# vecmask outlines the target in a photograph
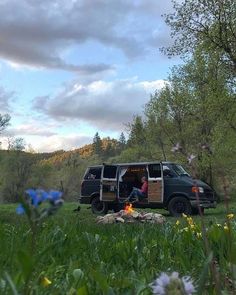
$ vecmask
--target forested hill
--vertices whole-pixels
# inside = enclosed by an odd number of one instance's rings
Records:
[[[79,157],[82,159],[89,159],[95,154],[103,155],[104,159],[115,155],[120,152],[119,145],[119,141],[115,139],[112,139],[108,137],[106,138],[100,139],[99,135],[98,134],[98,139],[96,138],[94,139],[95,143],[87,144],[79,148],[71,150],[72,151],[65,151],[61,150],[51,153],[47,153],[39,154],[43,157],[42,162],[50,164],[59,165],[72,160],[73,159],[77,157]],[[99,141],[101,142],[95,142],[97,141],[95,140]],[[96,151],[94,150],[97,149]]]
[[[13,146],[8,150],[0,150],[0,200],[6,202],[13,202],[18,201],[19,195],[23,194],[25,189],[31,187],[47,189],[58,189],[64,192],[64,197],[68,200],[75,200],[79,194],[81,179],[87,166],[91,164],[99,164],[105,161],[109,161],[120,154],[125,147],[125,140],[123,134],[120,141],[108,137],[101,139],[97,132],[92,143],[84,146],[80,148],[69,151],[65,151],[61,150],[50,153],[42,153],[28,152],[24,151],[22,147]]]

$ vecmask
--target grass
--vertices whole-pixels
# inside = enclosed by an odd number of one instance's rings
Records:
[[[68,203],[55,215],[46,220],[37,236],[37,240],[34,251],[34,260],[30,255],[30,232],[26,217],[17,215],[14,205],[0,205],[0,294],[12,294],[14,288],[10,288],[11,282],[20,294],[24,294],[23,283],[25,279],[24,273],[31,272],[29,283],[30,294],[150,294],[150,290],[147,286],[161,271],[177,271],[182,275],[189,275],[195,279],[198,285],[204,284],[205,294],[215,294],[211,289],[209,273],[206,262],[207,258],[205,253],[203,240],[187,229],[188,225],[186,219],[181,218],[179,227],[175,225],[177,219],[170,217],[165,210],[154,210],[166,215],[166,225],[136,224],[120,224],[106,225],[96,224],[96,218],[87,207],[83,205],[80,212],[72,212],[79,205],[75,203]],[[224,275],[230,275],[229,263],[236,264],[235,255],[231,256],[233,248],[226,243],[228,234],[224,229],[216,226],[217,223],[224,224],[226,216],[224,205],[220,204],[216,209],[207,209],[204,218],[209,234],[209,239],[211,250],[217,259],[218,266]],[[47,278],[52,282],[47,287],[43,286],[43,277]],[[230,243],[235,246],[235,239],[234,222],[232,222],[233,237]],[[230,202],[230,210],[233,214],[236,209],[236,203]],[[199,229],[199,217],[193,217]],[[222,287],[230,291],[230,287],[223,283]]]

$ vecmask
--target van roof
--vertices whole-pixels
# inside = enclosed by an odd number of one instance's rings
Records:
[[[138,162],[122,163],[105,163],[98,165],[93,165],[88,167],[93,168],[100,168],[104,166],[104,165],[119,166],[128,166],[135,165],[133,166],[138,165],[136,166],[140,165],[157,164],[161,164],[159,163],[166,164],[174,164],[173,162],[165,161],[151,161],[149,162]]]

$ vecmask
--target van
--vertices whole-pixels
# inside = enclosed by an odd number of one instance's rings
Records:
[[[141,188],[141,179],[144,175],[148,182],[148,192],[146,197],[135,202],[134,207],[139,208],[162,208],[168,210],[172,216],[178,216],[182,214],[190,215],[199,213],[199,208],[203,214],[205,208],[216,208],[216,195],[213,189],[207,184],[200,180],[194,179],[189,174],[181,165],[170,162],[145,162],[141,163],[125,163],[108,165],[106,164],[88,167],[81,184],[81,192],[79,200],[81,204],[91,204],[92,212],[96,214],[105,214],[110,210],[119,211],[124,205],[125,201],[134,187]]]

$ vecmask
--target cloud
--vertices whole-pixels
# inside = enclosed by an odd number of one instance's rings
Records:
[[[14,94],[14,92],[9,92],[4,89],[5,88],[0,87],[0,114],[2,114],[8,112],[9,112],[10,108],[10,102]]]
[[[92,138],[88,136],[81,134],[82,135],[74,134],[64,135],[55,135],[51,136],[46,139],[40,139],[33,143],[32,146],[37,152],[52,152],[58,150],[71,150],[82,146],[86,144],[88,144],[92,142]]]
[[[113,48],[121,50],[128,58],[133,58],[142,56],[148,49],[153,44],[157,45],[159,40],[161,44],[166,28],[165,24],[161,29],[161,39],[156,28],[161,19],[161,14],[170,10],[170,0],[164,2],[153,0],[130,1],[122,0],[113,1],[101,0],[75,0],[71,1],[63,0],[42,1],[26,0],[9,0],[5,1],[1,0],[0,5],[1,16],[0,21],[0,57],[3,59],[15,64],[30,66],[41,68],[61,69],[89,75],[95,72],[110,70],[112,66],[102,63],[78,65],[66,61],[62,56],[67,49],[80,46],[89,42],[97,42],[103,45],[107,48]],[[95,49],[93,54],[96,55]]]
[[[34,123],[35,124],[21,124],[14,128],[8,128],[5,132],[7,135],[16,137],[15,136],[19,137],[27,135],[34,136],[38,136],[47,137],[51,136],[56,135],[56,132],[52,131],[51,132],[47,125],[47,127],[42,127],[38,126]]]
[[[116,80],[111,82],[99,81],[92,82],[86,85],[76,83],[69,85],[62,91],[55,96],[51,98],[47,96],[34,99],[34,106],[39,112],[39,110],[58,121],[66,121],[71,123],[71,120],[76,120],[81,122],[85,122],[95,127],[95,126],[102,129],[117,131],[124,128],[124,123],[127,123],[131,121],[134,114],[139,114],[143,111],[143,106],[147,103],[150,97],[150,94],[162,88],[167,82],[163,80],[149,81],[143,81],[139,82],[135,79],[130,79],[126,80]]]
[[[30,144],[30,147],[37,152],[52,152],[58,150],[70,150],[83,146],[92,142],[92,137],[82,134],[75,134],[61,135],[57,134],[48,136],[47,137],[38,135],[35,134],[35,136],[25,135],[24,138],[26,144]],[[9,136],[1,136],[1,146],[3,149],[7,149]]]

